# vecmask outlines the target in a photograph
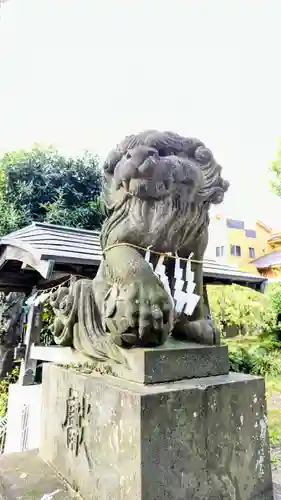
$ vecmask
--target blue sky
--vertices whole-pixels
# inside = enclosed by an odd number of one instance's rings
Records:
[[[279,67],[281,40],[280,22],[281,16],[281,0],[265,2],[258,0],[175,0],[171,2],[155,0],[9,0],[0,9],[0,154],[12,148],[29,147],[33,142],[52,143],[66,153],[75,154],[87,149],[97,152],[102,158],[125,134],[148,128],[172,129],[185,135],[196,136],[205,141],[224,168],[224,175],[232,184],[222,210],[228,215],[246,219],[248,225],[258,218],[267,223],[281,228],[281,201],[270,193],[268,167],[275,154],[281,132],[281,74]]]

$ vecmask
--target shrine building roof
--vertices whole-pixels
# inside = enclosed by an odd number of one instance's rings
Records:
[[[56,282],[61,281],[70,275],[79,275],[87,277],[94,277],[102,257],[99,239],[99,232],[44,223],[33,222],[32,224],[5,236],[0,239],[0,290],[20,290],[31,289],[35,286],[44,289]],[[226,284],[235,283],[260,290],[266,282],[265,278],[261,276],[244,272],[232,266],[220,264],[213,260],[205,259],[203,265],[204,283]]]

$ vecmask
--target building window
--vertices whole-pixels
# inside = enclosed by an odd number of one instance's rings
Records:
[[[222,257],[224,254],[224,246],[220,246],[222,247],[216,247],[216,257]]]
[[[241,247],[238,245],[231,245],[231,246],[230,250],[231,256],[240,257],[241,255]]]
[[[252,259],[256,258],[255,257],[255,249],[251,247],[249,247],[249,257]]]
[[[240,229],[244,230],[244,222],[239,220],[229,219],[227,219],[227,227],[231,229]]]
[[[245,229],[245,236],[248,238],[256,238],[256,231],[254,230],[249,229]]]

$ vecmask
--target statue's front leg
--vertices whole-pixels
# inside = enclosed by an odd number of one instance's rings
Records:
[[[130,246],[116,246],[106,252],[103,270],[104,281],[111,286],[105,295],[96,297],[96,301],[100,303],[100,310],[102,311],[103,323],[107,331],[118,345],[131,345],[154,346],[163,344],[172,329],[173,323],[173,305],[163,285],[139,252]]]

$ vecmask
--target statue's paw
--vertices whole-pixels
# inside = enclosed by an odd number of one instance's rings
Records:
[[[185,320],[181,320],[176,324],[172,335],[179,340],[187,341],[191,341],[202,344],[211,345],[219,344],[219,334],[217,330],[214,326],[211,320],[205,320],[205,319],[194,321],[189,322]]]
[[[106,308],[107,324],[111,332],[114,325],[114,334],[115,342],[120,345],[156,346],[164,343],[172,328],[173,309],[171,301],[166,292],[158,281],[150,283],[135,282],[121,288],[114,292],[115,297],[114,306],[111,299],[111,305],[109,300]],[[112,321],[107,320],[111,315]]]

